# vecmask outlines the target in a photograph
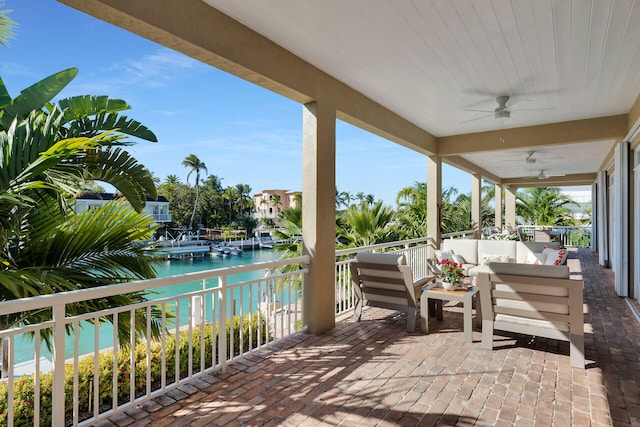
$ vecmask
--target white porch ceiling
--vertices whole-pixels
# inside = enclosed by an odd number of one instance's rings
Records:
[[[209,4],[434,135],[438,137],[607,116],[627,113],[640,92],[640,1],[628,0],[324,0],[203,0]],[[531,173],[545,169],[550,172],[581,173],[596,171],[615,141],[600,141],[559,148],[534,148],[539,159]],[[526,150],[474,153],[463,157],[499,177],[523,176],[522,165],[513,159],[526,157]],[[498,106],[495,97],[509,95],[510,119],[495,119],[492,111]]]

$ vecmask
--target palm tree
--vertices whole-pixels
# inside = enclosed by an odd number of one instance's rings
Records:
[[[405,239],[409,239],[423,237],[427,235],[427,187],[425,182],[415,182],[413,186],[404,188],[399,191],[396,198],[396,203],[398,207],[396,214],[396,224],[395,226],[400,238]]]
[[[168,174],[165,180],[165,184],[174,185],[181,184],[180,179],[177,175],[173,174],[170,174],[169,176]]]
[[[251,191],[251,187],[247,184],[237,184],[235,187],[238,200],[238,206],[242,215],[246,210],[251,209],[252,200],[250,196]]]
[[[155,185],[147,169],[118,146],[131,143],[123,141],[128,134],[155,142],[155,135],[144,126],[121,115],[120,111],[130,108],[124,101],[102,97],[84,96],[61,99],[56,106],[50,100],[76,76],[77,69],[69,69],[53,75],[23,91],[13,100],[0,79],[0,179],[0,298],[7,300],[155,277],[152,258],[143,256],[140,239],[148,239],[153,231],[148,217],[140,213],[147,195],[155,196]],[[70,207],[74,196],[84,183],[95,180],[110,184],[123,194],[136,212],[115,203],[76,215]],[[67,313],[80,314],[142,301],[146,298],[140,293],[133,293],[68,306]],[[30,313],[0,318],[0,328],[50,319],[50,313]],[[129,326],[120,325],[120,340],[127,343]],[[154,332],[159,333],[160,324],[153,320]],[[159,313],[155,310],[151,316],[156,320]],[[137,332],[142,333],[143,321]],[[100,321],[113,321],[107,317]]]
[[[579,206],[570,197],[561,193],[559,188],[553,187],[541,187],[537,188],[528,188],[516,194],[516,206],[517,214],[527,223],[531,223],[541,225],[574,225],[574,221],[572,213],[568,206],[572,205]]]
[[[193,209],[188,226],[189,231],[193,229],[193,224],[195,217],[196,213],[200,194],[199,189],[200,173],[203,172],[206,176],[207,168],[204,162],[202,162],[195,154],[191,154],[185,158],[181,164],[185,167],[190,169],[187,176],[187,183],[192,173],[195,173],[195,185],[196,195]]]
[[[344,241],[349,247],[365,246],[394,240],[396,236],[391,226],[394,216],[394,212],[392,208],[383,204],[382,200],[378,200],[375,204],[371,205],[365,201],[358,205],[352,205],[347,208],[343,214],[341,223],[339,227],[338,234],[339,238]]]
[[[339,192],[336,188],[336,208],[338,208],[341,206],[347,207],[351,204],[352,197],[349,192],[343,191],[345,192]]]
[[[7,14],[11,11],[5,10],[0,10],[0,44],[8,48],[8,40],[13,37],[13,31],[16,25],[16,24]],[[4,7],[4,2],[0,2],[0,7]]]
[[[228,224],[231,224],[233,220],[233,203],[236,199],[237,195],[235,189],[232,187],[227,187],[224,191],[222,195],[222,200],[227,200],[228,204]]]
[[[271,203],[277,213],[276,215],[280,213],[279,210],[279,208],[282,204],[281,198],[280,194],[273,194],[271,197]]]

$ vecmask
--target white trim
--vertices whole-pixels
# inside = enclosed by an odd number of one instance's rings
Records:
[[[633,303],[630,298],[626,297],[625,296],[624,300],[627,304],[631,310],[637,322],[640,323],[640,313],[636,307]]]
[[[640,273],[637,268],[640,264],[640,148],[636,148],[634,151],[634,171],[633,176],[634,182],[634,202],[633,216],[634,232],[633,240],[634,256],[634,264],[635,266],[632,280],[633,290],[636,300],[640,301]]]

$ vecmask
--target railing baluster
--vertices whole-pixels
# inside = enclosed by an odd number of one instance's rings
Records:
[[[56,426],[61,426],[65,425],[65,341],[66,334],[65,327],[65,303],[60,303],[52,306],[53,328],[53,367],[52,390],[52,423]],[[10,383],[13,383],[13,361],[10,359]],[[12,398],[9,402],[10,409],[13,405]],[[14,351],[10,351],[11,359]],[[13,348],[13,342],[9,342]],[[11,421],[14,415],[11,413]]]

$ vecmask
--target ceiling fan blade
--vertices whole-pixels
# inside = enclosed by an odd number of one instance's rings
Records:
[[[490,113],[494,113],[496,111],[492,110],[488,110],[472,109],[464,109],[461,111],[474,112]]]
[[[494,115],[494,113],[492,111],[491,114],[467,120],[459,122],[459,123],[464,124],[462,123],[467,123],[483,119],[491,117],[495,116]]]

